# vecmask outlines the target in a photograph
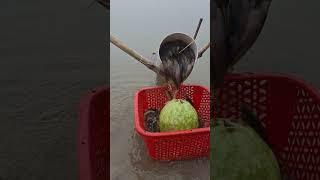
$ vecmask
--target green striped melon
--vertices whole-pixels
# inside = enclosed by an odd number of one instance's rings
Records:
[[[187,101],[182,99],[174,99],[172,100],[167,102],[160,112],[159,121],[160,132],[169,132],[183,130],[187,130],[191,129],[196,128],[199,126],[198,117],[197,113],[193,106]]]
[[[222,119],[218,119],[213,127],[211,134],[210,152],[211,154],[211,180],[281,180],[280,168],[279,168],[277,160],[269,147],[252,128],[245,124],[235,123]]]

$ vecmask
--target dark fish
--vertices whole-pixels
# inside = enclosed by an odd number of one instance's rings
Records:
[[[144,114],[145,125],[145,129],[150,132],[158,132],[160,131],[159,126],[159,117],[160,111],[156,109],[147,109],[145,113]]]
[[[213,44],[212,48],[211,59],[212,66],[211,71],[211,82],[215,89],[218,89],[223,83],[224,76],[227,72],[228,68],[232,66],[240,60],[252,46],[258,37],[264,25],[268,12],[269,7],[271,3],[271,0],[212,0],[211,17],[211,40]]]
[[[243,121],[256,131],[256,132],[265,142],[266,143],[270,146],[270,144],[268,142],[267,136],[265,128],[262,124],[261,122],[256,115],[251,111],[247,105],[242,105],[241,108],[241,120]]]
[[[179,88],[182,83],[189,75],[190,74],[194,64],[195,56],[194,52],[192,51],[191,47],[187,47],[185,50],[180,53],[179,52],[188,45],[182,41],[176,41],[172,42],[168,42],[162,45],[159,52],[162,63],[162,68],[164,72],[166,81],[171,84],[175,86],[176,89],[180,89]]]
[[[187,100],[193,107],[194,105],[190,97],[188,96],[186,96],[185,100],[186,98],[186,102]]]

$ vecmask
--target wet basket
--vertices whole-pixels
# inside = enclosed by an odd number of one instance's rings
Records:
[[[77,139],[77,149],[78,171],[78,180],[105,180],[109,178],[109,168],[108,164],[110,159],[109,150],[109,145],[110,141],[109,136],[109,122],[110,112],[109,114],[110,89],[106,87],[99,87],[85,94],[81,99],[79,110],[78,118]]]
[[[154,133],[146,131],[144,125],[144,113],[147,108],[156,108],[161,109],[167,101],[167,97],[165,94],[165,89],[162,87],[148,87],[138,90],[135,95],[134,105],[135,119],[135,128],[137,132],[143,139],[150,155],[153,159],[163,161],[176,160],[191,159],[210,155],[209,154],[209,143],[210,133],[209,129],[210,121],[210,93],[208,89],[202,86],[190,85],[183,85],[178,93],[177,98],[185,97],[185,94],[189,96],[194,104],[194,106],[203,122],[205,128],[200,128],[184,131],[171,132],[167,133],[160,132]]]
[[[257,114],[262,123],[266,128],[268,139],[278,159],[283,172],[289,176],[289,179],[296,180],[320,180],[320,96],[319,92],[303,81],[291,76],[278,74],[265,74],[243,73],[241,74],[233,74],[226,77],[224,88],[219,92],[217,97],[220,100],[221,108],[218,115],[220,117],[239,117],[240,104],[245,103],[251,107]]]
[[[222,107],[219,116],[230,117],[239,117],[239,105],[244,102],[250,105],[257,113],[259,118],[266,128],[269,139],[280,162],[283,171],[290,176],[291,180],[320,180],[320,93],[307,83],[294,77],[286,75],[268,74],[240,73],[227,76],[223,90],[218,96],[221,101]],[[109,91],[105,88],[99,88],[94,90],[82,98],[80,107],[77,144],[78,156],[78,180],[105,180],[109,175],[109,169],[107,166],[109,158],[109,137]],[[142,124],[141,111],[149,106],[158,107],[162,106],[165,101],[163,91],[157,88],[146,88],[137,92],[135,102],[135,124],[138,134],[139,132],[144,139],[152,158],[161,160],[192,158],[208,155],[209,132],[209,128],[203,128],[188,132],[170,133],[166,134],[145,132]],[[186,86],[185,91],[192,95],[194,101],[204,116],[207,121],[209,116],[208,108],[209,94],[206,88],[198,86]],[[155,100],[156,95],[162,100]],[[208,120],[206,124],[208,127]]]

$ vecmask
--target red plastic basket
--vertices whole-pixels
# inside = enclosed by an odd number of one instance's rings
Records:
[[[109,89],[105,87],[102,87],[95,89],[83,96],[81,100],[79,114],[78,122],[77,143],[78,171],[78,180],[106,180],[109,176],[109,167],[106,165],[109,161],[109,151],[107,151],[109,144],[109,102],[110,96]]]
[[[203,120],[204,128],[199,128],[185,131],[181,131],[165,133],[158,132],[154,133],[146,131],[144,127],[144,113],[147,108],[156,108],[161,109],[167,100],[167,96],[165,94],[165,89],[162,87],[147,87],[137,91],[134,102],[135,114],[135,128],[138,133],[143,139],[147,147],[150,156],[154,159],[163,161],[189,159],[209,155],[209,143],[210,133],[209,129],[210,121],[210,93],[207,88],[201,86],[189,85],[183,85],[177,94],[177,98],[180,98],[185,95],[189,96],[194,104],[195,109],[197,110],[199,117]]]
[[[276,155],[283,170],[291,179],[300,180],[320,180],[320,96],[319,92],[303,81],[291,76],[278,74],[262,74],[244,73],[242,74],[233,74],[226,77],[224,88],[218,93],[218,97],[221,102],[221,107],[219,117],[239,117],[240,103],[246,103],[255,111],[265,127],[267,132],[268,139]]]
[[[260,119],[267,129],[268,137],[280,162],[281,166],[286,173],[290,175],[292,180],[320,180],[320,93],[307,83],[294,77],[286,75],[241,73],[229,75],[226,78],[224,90],[218,95],[222,102],[222,110],[220,116],[229,117],[235,117],[239,116],[239,106],[241,102],[245,102],[255,109]],[[109,113],[109,91],[105,88],[99,88],[82,98],[79,118],[78,141],[78,148],[79,180],[104,180],[108,179],[109,169],[107,166],[109,155],[108,147],[109,143]],[[148,149],[156,158],[167,157],[182,157],[181,154],[190,158],[208,154],[209,132],[209,128],[198,129],[190,132],[185,132],[181,137],[181,133],[171,133],[165,134],[145,132],[141,123],[136,121],[136,129],[150,146]],[[140,95],[140,101],[135,100],[135,108],[144,109],[149,104],[137,102],[149,102],[153,106],[160,107],[163,102],[157,101],[154,96],[162,94],[154,92],[152,97],[148,96],[146,92],[157,91],[152,88],[146,88]],[[203,151],[197,151],[195,147],[200,147],[205,144]],[[136,111],[135,120],[141,119],[138,111]],[[207,98],[195,98],[198,99],[205,99],[209,101],[208,93],[206,93]],[[189,94],[201,94],[201,91],[197,91]],[[188,144],[184,139],[190,140]],[[189,151],[194,148],[195,152]],[[186,151],[193,155],[191,157]],[[198,138],[203,136],[207,138]],[[208,109],[202,111],[208,111]]]

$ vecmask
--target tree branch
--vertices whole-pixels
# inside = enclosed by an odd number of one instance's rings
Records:
[[[198,56],[198,58],[201,58],[204,53],[210,46],[210,42],[209,42],[199,51]]]
[[[148,68],[153,71],[157,74],[161,75],[165,74],[162,71],[162,70],[149,60],[138,53],[134,50],[130,48],[122,42],[116,38],[114,36],[110,35],[110,40],[112,44],[113,44],[135,59],[137,60]]]

